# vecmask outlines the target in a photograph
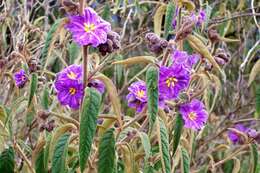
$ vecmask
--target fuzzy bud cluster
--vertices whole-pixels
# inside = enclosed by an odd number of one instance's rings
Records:
[[[108,53],[111,53],[115,51],[116,50],[120,49],[121,46],[120,41],[120,37],[116,32],[110,31],[112,32],[109,32],[107,36],[107,40],[106,43],[101,44],[98,46],[99,52],[100,52],[102,56],[104,56]]]
[[[48,118],[50,114],[49,112],[43,111],[39,111],[38,113],[38,117],[39,131],[41,132],[45,130],[49,132],[51,132],[55,127],[55,121],[54,119],[48,120]]]
[[[167,49],[168,43],[168,41],[164,39],[161,38],[154,33],[147,33],[145,37],[145,38],[147,41],[148,45],[148,49],[152,52],[156,54],[161,54],[166,47]]]

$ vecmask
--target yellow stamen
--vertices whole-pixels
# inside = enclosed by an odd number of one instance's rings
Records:
[[[188,118],[193,121],[197,119],[197,114],[195,112],[191,112],[188,114]]]
[[[144,92],[143,90],[138,90],[137,92],[137,96],[141,98],[143,98],[145,93]]]
[[[77,76],[74,72],[70,72],[66,75],[71,79],[74,79],[75,80]]]
[[[176,78],[172,77],[168,78],[166,81],[167,87],[172,87],[170,86],[174,87],[176,82],[178,82],[178,80]]]
[[[70,94],[73,95],[76,93],[76,89],[74,88],[70,88],[69,91]]]
[[[93,23],[91,24],[84,23],[84,29],[87,33],[95,30],[95,25]]]

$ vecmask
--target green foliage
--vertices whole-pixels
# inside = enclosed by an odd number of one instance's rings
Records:
[[[175,11],[175,7],[173,3],[171,2],[169,2],[169,4],[167,6],[165,18],[164,29],[164,37],[166,40],[169,34],[172,30],[172,24],[173,18]]]
[[[81,51],[80,47],[75,43],[74,42],[70,43],[68,48],[69,56],[69,64],[73,64],[79,55],[80,53],[80,49]]]
[[[260,116],[260,85],[258,85],[256,91],[255,104],[256,102],[256,117],[259,118]]]
[[[182,172],[185,173],[190,173],[190,158],[188,153],[185,148],[182,147],[181,149],[182,157],[182,163],[181,161],[182,165]]]
[[[164,173],[170,173],[171,171],[171,164],[169,150],[169,144],[168,133],[165,125],[163,121],[159,119],[158,120],[158,135],[160,140],[159,141],[160,152],[162,164],[162,168]]]
[[[44,66],[46,62],[47,57],[49,53],[49,48],[50,48],[54,38],[54,36],[58,28],[59,27],[62,20],[63,19],[59,19],[57,20],[56,20],[54,24],[51,27],[48,33],[47,34],[47,35],[44,46],[42,50],[41,57],[41,64]]]
[[[99,93],[94,89],[90,88],[86,88],[85,93],[82,109],[80,117],[81,117],[80,126],[80,142],[79,147],[80,163],[80,167],[82,173],[85,170],[86,162],[90,153],[93,140],[95,134],[96,128],[97,115],[98,115],[101,103],[101,97]]]
[[[66,161],[68,150],[68,142],[70,135],[69,133],[65,133],[59,138],[57,143],[56,143],[53,155],[52,161],[52,165],[51,172],[54,173],[65,173],[67,172],[67,168]]]
[[[175,128],[174,127],[173,142],[173,155],[174,155],[178,147],[180,140],[183,127],[183,125],[184,123],[182,118],[180,114],[179,113],[176,117]]]
[[[44,164],[44,155],[45,151],[44,153],[44,148],[38,153],[35,163],[35,172],[38,173],[47,173],[47,171]]]
[[[149,127],[151,130],[156,119],[158,111],[158,76],[158,72],[157,68],[153,67],[151,67],[147,70],[146,75],[146,82],[147,88],[148,106],[149,123]]]
[[[1,153],[0,158],[0,172],[3,173],[14,173],[15,162],[14,158],[15,156],[14,149],[11,147],[10,147],[6,149]]]
[[[44,88],[43,93],[41,99],[41,103],[42,107],[46,110],[48,110],[49,106],[49,97],[50,95],[48,86],[46,85]]]
[[[258,146],[254,143],[252,144],[251,145],[251,155],[252,157],[251,156],[252,160],[253,165],[252,163],[252,168],[251,173],[258,173],[257,170],[257,165],[259,165],[259,157],[258,148],[257,150]]]
[[[37,74],[33,73],[31,78],[30,87],[30,91],[28,101],[28,108],[30,106],[34,95],[35,95],[36,89],[37,91],[38,78]]]
[[[114,129],[112,128],[110,129],[108,129],[104,134],[101,140],[99,147],[99,154],[98,169],[98,173],[102,173],[113,172],[115,165],[115,142]]]

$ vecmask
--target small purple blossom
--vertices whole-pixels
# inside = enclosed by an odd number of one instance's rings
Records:
[[[160,97],[162,97],[165,99],[176,99],[174,98],[178,97],[179,93],[187,87],[189,83],[189,79],[190,79],[189,73],[186,69],[181,66],[176,66],[168,67],[162,66],[160,67],[159,78],[159,89]]]
[[[84,95],[84,90],[82,80],[82,67],[78,65],[71,65],[66,68],[62,71],[57,74],[56,79],[54,84],[57,92],[59,102],[63,105],[67,105],[71,108],[74,109],[78,109],[80,105],[82,99]]]
[[[203,127],[206,122],[208,118],[208,113],[206,112],[204,104],[200,101],[196,99],[194,99],[189,103],[187,103],[180,106],[180,112],[184,121],[185,127],[187,128],[191,128],[195,130],[199,130]]]
[[[84,93],[83,84],[78,82],[79,81],[68,81],[62,84],[57,81],[56,83],[55,81],[55,87],[58,93],[58,99],[61,104],[66,106],[67,104],[70,108],[74,109],[78,109],[81,103],[82,97],[83,99]]]
[[[84,12],[84,16],[70,16],[69,18],[69,22],[65,27],[72,33],[73,39],[74,41],[80,45],[91,45],[94,47],[96,47],[101,44],[106,42],[107,40],[107,33],[112,30],[111,29],[111,25],[100,17],[92,8],[88,7],[87,7]]]
[[[71,65],[66,68],[57,74],[57,80],[60,82],[67,82],[68,80],[71,81],[81,81],[82,79],[82,66],[73,64],[74,65]]]
[[[206,16],[206,12],[204,10],[200,10],[198,16],[197,15],[198,20],[197,21],[197,25],[203,25],[201,24],[205,22],[207,17]]]
[[[257,133],[255,129],[248,128],[246,127],[242,124],[237,124],[233,127],[237,130],[248,135],[249,137],[254,138],[257,136]],[[243,143],[242,139],[240,134],[236,133],[235,131],[229,130],[228,135],[229,139],[233,142],[232,143],[236,144],[237,143]]]
[[[104,83],[96,79],[91,80],[88,84],[88,87],[90,87],[94,88],[102,94],[104,93],[105,89],[105,85],[103,84]]]
[[[130,93],[126,96],[126,98],[128,102],[128,106],[132,108],[135,108],[137,112],[141,112],[146,104],[147,104],[147,97],[146,90],[146,86],[144,81],[139,81],[132,83],[128,89]]]
[[[83,78],[82,73],[82,66],[78,65],[70,65],[57,74],[56,77],[55,83],[54,83],[56,91],[57,91],[58,99],[62,105],[68,105],[70,108],[77,109],[79,108],[81,101],[84,95],[83,81],[82,78]],[[100,81],[96,79],[92,79],[88,84],[88,87],[90,87],[94,88],[100,92],[101,94],[105,92],[105,88],[104,84]]]
[[[27,81],[28,81],[28,77],[26,75],[24,70],[22,69],[20,70],[14,74],[14,78],[16,86],[20,88],[23,88]]]
[[[193,65],[196,64],[199,59],[199,55],[193,54],[194,55],[189,55],[188,53],[184,51],[174,50],[172,54],[173,65],[181,66],[189,71],[190,71]]]

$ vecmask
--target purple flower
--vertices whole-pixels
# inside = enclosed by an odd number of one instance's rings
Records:
[[[63,105],[68,105],[70,108],[74,109],[78,109],[80,105],[82,99],[84,95],[84,90],[82,80],[82,67],[78,65],[71,65],[66,68],[62,71],[57,74],[55,83],[54,83],[56,91],[57,91],[58,97],[59,102]]]
[[[197,15],[198,20],[197,21],[197,25],[202,25],[203,22],[205,22],[207,17],[206,16],[206,12],[204,10],[200,10],[198,16]]]
[[[81,65],[77,65],[73,64],[74,65],[71,65],[66,68],[62,71],[57,74],[57,81],[60,82],[67,82],[68,80],[71,81],[81,81],[82,79],[82,67]]]
[[[187,103],[180,106],[180,109],[179,109],[185,124],[184,126],[187,128],[191,128],[195,130],[199,130],[203,127],[207,120],[208,116],[207,112],[206,112],[204,104],[200,101],[196,99],[194,99],[189,103]]]
[[[70,108],[77,109],[79,108],[81,101],[84,95],[84,92],[82,76],[82,66],[78,65],[71,65],[66,68],[57,74],[56,79],[54,84],[58,95],[58,99],[62,105],[68,105]],[[105,89],[105,88],[104,84],[100,81],[95,79],[96,80],[91,80],[87,86],[92,87],[96,89],[101,93],[103,93]]]
[[[179,65],[188,70],[189,71],[190,71],[193,65],[196,64],[199,59],[199,56],[195,54],[191,55],[190,56],[187,52],[183,51],[175,50],[172,54],[173,65],[175,66],[175,65],[179,66]]]
[[[237,124],[233,127],[237,130],[241,132],[246,134],[247,135],[252,138],[255,138],[257,135],[257,133],[255,129],[248,128],[246,127],[242,124]],[[236,133],[235,131],[229,130],[228,135],[229,138],[234,144],[239,143],[243,143],[242,139],[240,134]]]
[[[14,78],[16,86],[20,88],[23,88],[27,81],[28,81],[28,77],[26,75],[24,70],[22,69],[20,70],[14,74]]]
[[[96,79],[93,79],[95,80],[91,80],[88,84],[88,87],[90,87],[94,88],[100,92],[102,95],[104,93],[105,89],[105,85],[103,84],[104,83]]]
[[[111,25],[100,17],[92,8],[88,7],[87,7],[84,12],[84,16],[71,16],[69,17],[70,21],[69,22],[65,27],[72,33],[73,39],[74,41],[80,45],[92,45],[93,47],[97,47],[98,45],[106,42],[107,40],[107,33],[112,30],[111,29]]]
[[[176,66],[168,67],[162,66],[160,67],[159,78],[159,90],[160,96],[166,99],[173,99],[177,97],[182,90],[183,90],[188,86],[190,77],[189,78],[189,73],[186,69],[181,66]]]
[[[55,83],[55,87],[58,93],[58,99],[62,106],[63,105],[67,105],[71,108],[74,109],[78,109],[81,103],[81,101],[83,97],[84,93],[83,84],[77,81],[72,81],[68,80],[68,81],[63,83],[59,83],[57,80]]]
[[[139,81],[132,83],[128,89],[130,93],[126,96],[126,98],[128,102],[128,106],[132,108],[135,108],[137,112],[141,112],[146,104],[147,102],[146,86],[144,81]]]

